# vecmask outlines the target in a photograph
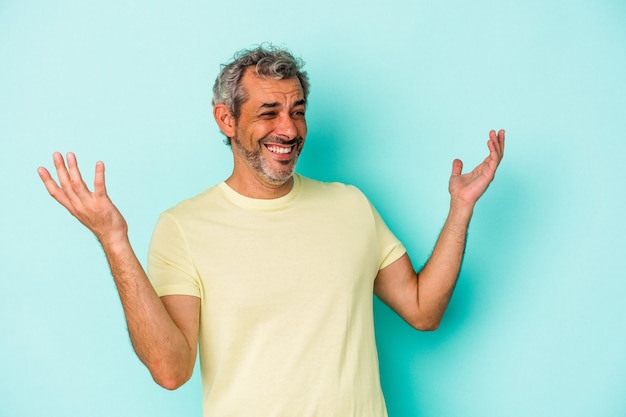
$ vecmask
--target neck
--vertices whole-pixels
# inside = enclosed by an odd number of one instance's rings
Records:
[[[285,183],[277,185],[266,183],[257,178],[247,180],[239,175],[234,173],[225,181],[233,190],[242,195],[250,198],[261,199],[273,199],[282,197],[289,193],[293,187],[294,181],[293,177],[290,177]]]

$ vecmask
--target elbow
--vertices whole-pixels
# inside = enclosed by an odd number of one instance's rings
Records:
[[[434,331],[438,329],[441,323],[441,318],[419,318],[409,321],[409,324],[415,329],[421,331],[430,332]]]
[[[154,381],[160,386],[166,389],[171,391],[175,390],[179,388],[187,382],[190,378],[191,374],[187,375],[182,373],[178,375],[174,374],[170,375],[160,375],[152,374]]]
[[[193,365],[189,367],[175,366],[165,366],[161,363],[157,364],[152,364],[152,366],[148,366],[148,368],[154,381],[160,386],[168,390],[176,390],[186,383],[191,378],[193,371]]]
[[[170,391],[173,391],[181,387],[187,381],[169,380],[166,380],[162,381],[157,381],[158,386],[159,385],[163,388]]]
[[[432,322],[434,323],[421,324],[417,326],[414,326],[415,329],[426,332],[430,332],[434,331],[438,329],[440,324],[439,322]]]

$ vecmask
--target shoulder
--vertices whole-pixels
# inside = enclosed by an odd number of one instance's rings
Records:
[[[299,175],[302,185],[302,192],[309,193],[318,194],[322,196],[343,196],[359,198],[366,198],[362,191],[357,187],[353,185],[340,182],[326,182],[313,179]]]
[[[185,217],[191,214],[193,214],[199,211],[205,211],[213,206],[219,205],[219,201],[224,198],[219,183],[190,198],[180,201],[180,202],[164,211],[163,214],[168,214],[177,217]]]
[[[315,180],[306,177],[300,176],[301,184],[301,196],[306,200],[323,202],[324,204],[348,206],[354,207],[359,206],[365,208],[370,206],[369,201],[363,192],[357,187],[353,185],[340,182],[327,182]]]

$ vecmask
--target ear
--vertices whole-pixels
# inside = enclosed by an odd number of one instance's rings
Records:
[[[235,119],[230,111],[226,105],[222,103],[219,103],[214,106],[213,113],[215,119],[221,131],[229,138],[234,137],[236,129]]]

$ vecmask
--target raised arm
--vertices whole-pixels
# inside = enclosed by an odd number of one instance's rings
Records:
[[[147,366],[156,382],[167,389],[176,389],[191,377],[196,357],[200,306],[197,297],[183,296],[171,296],[159,298],[148,279],[129,242],[127,223],[106,192],[103,162],[97,162],[95,172],[94,191],[90,192],[83,180],[74,154],[67,153],[67,167],[61,153],[54,153],[53,158],[59,182],[55,182],[46,168],[40,167],[38,172],[49,194],[63,206],[84,225],[95,234],[105,253],[120,296],[133,346],[140,360]]]
[[[458,159],[453,162],[452,172],[449,183],[449,190],[451,198],[448,216],[430,258],[419,273],[415,271],[407,254],[380,271],[376,279],[374,290],[377,296],[414,327],[421,330],[434,330],[438,327],[452,295],[459,273],[465,249],[468,226],[476,203],[486,190],[493,179],[497,168],[503,157],[505,133],[502,129],[497,133],[491,130],[488,143],[489,155],[470,173],[462,174],[463,163]]]

